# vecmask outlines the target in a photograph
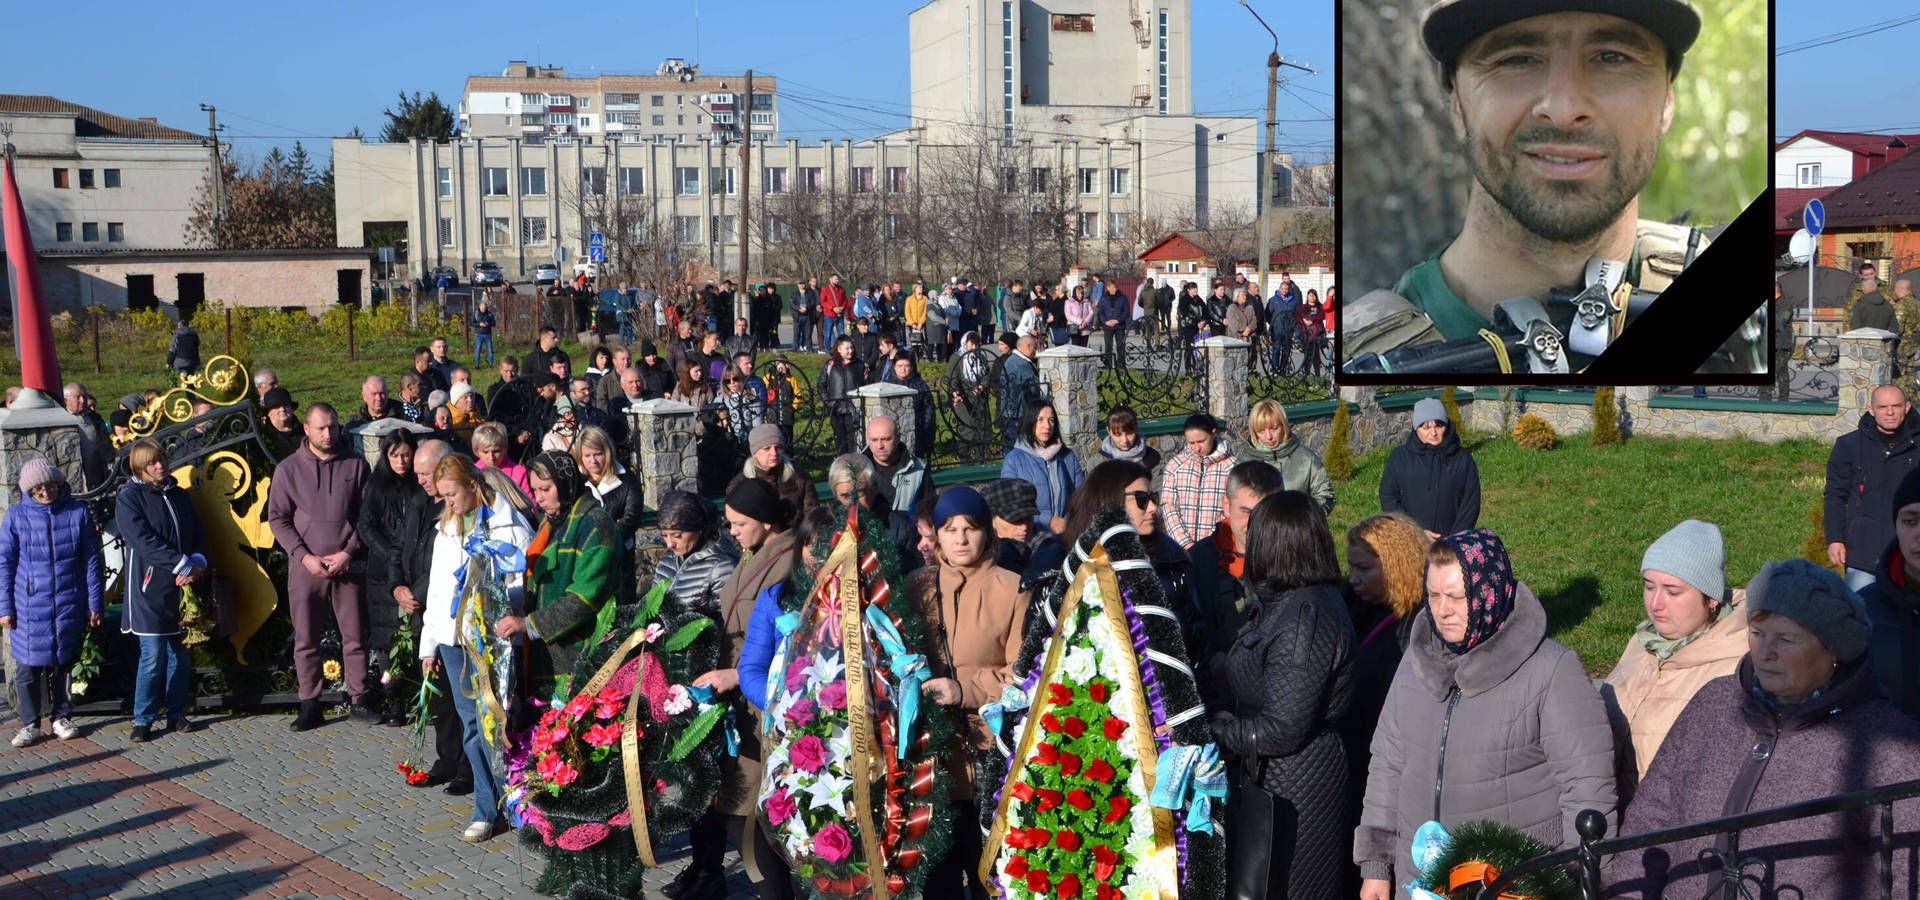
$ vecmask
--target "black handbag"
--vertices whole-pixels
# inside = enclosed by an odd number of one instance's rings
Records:
[[[1228,863],[1226,900],[1264,900],[1269,894],[1275,809],[1273,797],[1259,782],[1255,760],[1245,760],[1230,770],[1226,853]]]

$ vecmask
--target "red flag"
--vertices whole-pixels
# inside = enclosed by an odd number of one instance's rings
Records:
[[[0,180],[0,231],[4,236],[17,354],[22,363],[22,386],[41,391],[49,400],[61,396],[62,386],[51,329],[50,316],[38,271],[37,260],[14,169],[11,152],[5,154],[4,173]]]

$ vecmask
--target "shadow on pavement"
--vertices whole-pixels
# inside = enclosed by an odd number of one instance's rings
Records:
[[[75,809],[108,799],[124,790],[160,781],[168,781],[217,767],[227,762],[225,758],[198,762],[144,775],[67,785],[47,791],[34,791],[22,797],[0,802],[0,834],[24,829]]]
[[[152,854],[111,867],[90,863],[63,869],[56,873],[35,873],[10,889],[7,896],[60,898],[84,895],[101,895],[142,879],[152,877],[155,870],[212,859],[214,854],[246,839],[237,833],[210,837],[185,846]],[[282,866],[253,872],[223,873],[197,885],[186,885],[140,896],[243,897],[278,879],[285,872]],[[200,885],[230,883],[231,891],[203,890]]]

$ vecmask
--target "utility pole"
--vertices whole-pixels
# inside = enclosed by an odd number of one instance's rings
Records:
[[[750,312],[743,312],[742,296],[748,297],[746,304],[751,302],[747,289],[747,278],[749,270],[749,224],[752,206],[751,180],[752,152],[751,118],[753,91],[753,73],[750,68],[745,74],[745,91],[743,101],[736,109],[736,124],[740,127],[742,136],[739,187],[741,194],[738,228],[740,281],[735,295],[736,317],[750,316]]]
[[[1238,0],[1273,37],[1274,46],[1267,60],[1267,88],[1266,117],[1264,125],[1264,145],[1259,154],[1258,188],[1259,196],[1256,206],[1259,234],[1259,253],[1256,262],[1256,283],[1263,299],[1267,293],[1265,284],[1270,265],[1271,243],[1271,222],[1270,218],[1272,173],[1272,156],[1276,142],[1276,98],[1280,66],[1286,65],[1314,74],[1313,70],[1297,63],[1282,59],[1278,53],[1278,37],[1246,0]]]
[[[212,176],[211,181],[214,218],[217,223],[224,217],[224,181],[219,142],[217,135],[220,129],[217,123],[215,106],[202,103],[199,108],[209,113],[209,142],[212,164]]]

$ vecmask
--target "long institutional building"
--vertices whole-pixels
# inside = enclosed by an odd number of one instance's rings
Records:
[[[802,141],[778,134],[781,87],[773,77],[757,76],[749,100],[744,76],[707,76],[673,59],[649,76],[568,77],[563,70],[511,62],[502,75],[468,78],[460,110],[463,136],[451,143],[386,144],[334,139],[338,241],[343,246],[360,246],[369,225],[405,224],[409,240],[409,267],[418,275],[445,264],[466,275],[478,261],[491,260],[522,279],[566,248],[568,262],[586,258],[590,205],[638,200],[678,248],[676,258],[738,269],[738,216],[743,191],[752,196],[757,220],[770,199],[786,193],[874,193],[888,207],[913,203],[924,173],[940,165],[943,154],[978,153],[981,135],[990,135],[1019,183],[1008,189],[1038,193],[1040,170],[1068,179],[1084,256],[1111,256],[1116,240],[1137,253],[1139,217],[1250,216],[1257,191],[1257,119],[1193,115],[1189,0],[931,0],[909,14],[911,100],[910,127],[869,139]],[[749,239],[751,275],[792,276],[766,270],[767,241],[779,239],[780,227],[756,220]],[[751,167],[740,172],[739,139],[744,132],[754,140]]]

